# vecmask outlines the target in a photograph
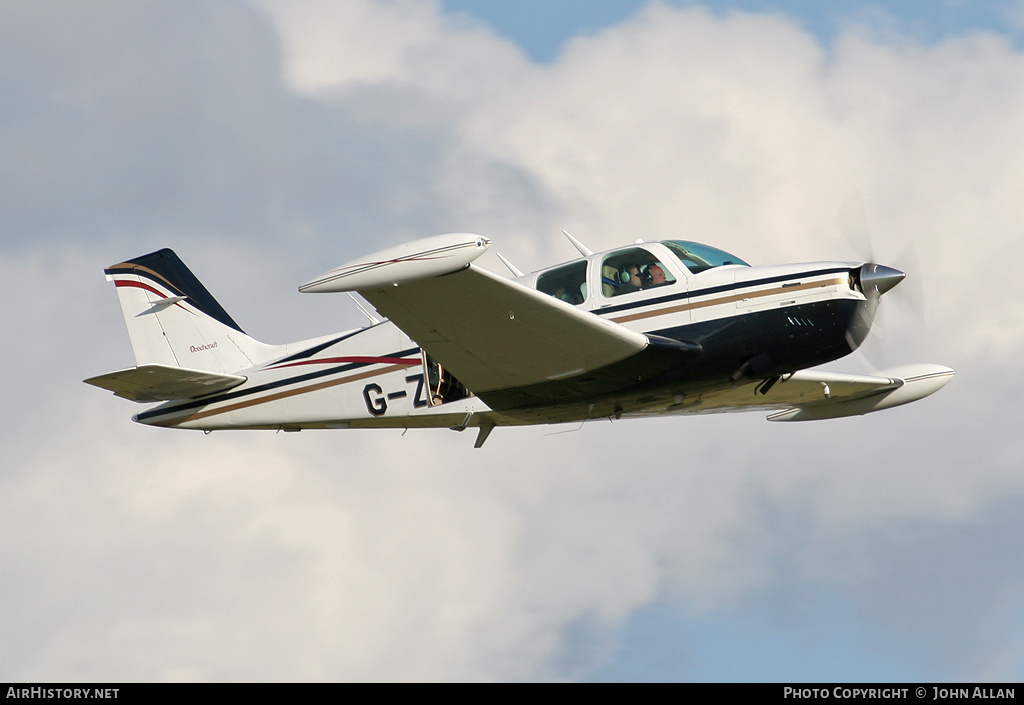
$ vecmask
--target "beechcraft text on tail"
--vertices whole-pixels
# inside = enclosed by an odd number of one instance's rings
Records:
[[[570,236],[581,257],[528,275],[509,264],[512,279],[472,264],[492,243],[479,235],[448,233],[368,255],[316,277],[298,288],[304,292],[357,292],[385,319],[364,310],[371,323],[363,328],[283,345],[268,345],[249,337],[175,254],[166,249],[112,265],[104,272],[117,291],[137,365],[85,380],[129,400],[152,405],[132,417],[141,424],[208,431],[225,429],[476,428],[479,448],[495,427],[762,409],[771,421],[801,421],[860,415],[915,401],[936,392],[954,376],[954,370],[937,364],[913,364],[870,375],[829,372],[811,369],[849,354],[864,342],[882,297],[903,279],[903,272],[875,263],[839,262],[755,266],[714,247],[681,240],[642,242],[595,254]]]

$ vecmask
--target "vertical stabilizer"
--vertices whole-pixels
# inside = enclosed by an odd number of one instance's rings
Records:
[[[155,364],[224,373],[229,373],[248,368],[272,356],[277,347],[264,344],[248,337],[171,249],[158,251],[108,267],[105,271],[107,279],[115,284],[136,359],[137,365]]]

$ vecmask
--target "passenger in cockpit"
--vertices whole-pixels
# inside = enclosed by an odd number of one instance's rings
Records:
[[[640,269],[636,264],[623,266],[623,275],[624,283],[620,288],[619,293],[626,293],[641,290],[644,286],[641,278]]]

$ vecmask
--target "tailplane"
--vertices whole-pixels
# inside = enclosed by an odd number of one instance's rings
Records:
[[[253,366],[272,357],[277,348],[257,341],[246,334],[171,249],[164,249],[105,268],[106,279],[115,284],[138,367],[155,366],[202,371],[218,374],[231,374]]]

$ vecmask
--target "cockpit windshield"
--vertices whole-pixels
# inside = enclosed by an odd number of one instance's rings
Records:
[[[750,266],[748,263],[722,250],[698,243],[678,240],[666,240],[661,243],[669,248],[689,271],[695,274],[718,266],[733,265]]]

